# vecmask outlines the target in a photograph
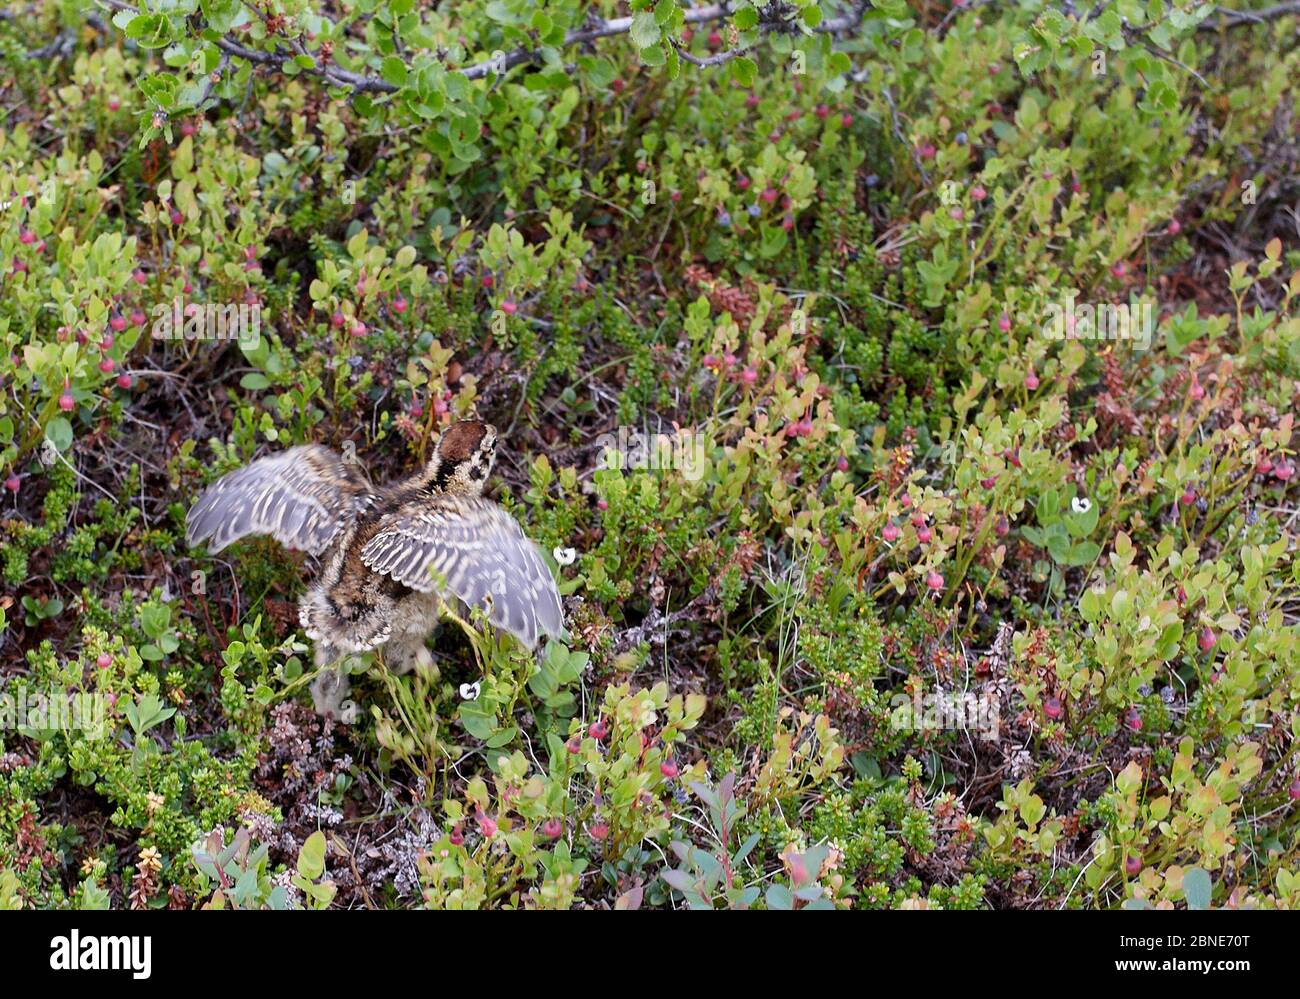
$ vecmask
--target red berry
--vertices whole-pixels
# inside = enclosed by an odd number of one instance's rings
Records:
[[[937,570],[931,570],[926,577],[926,585],[932,590],[937,591],[943,589],[945,583],[944,578]]]
[[[707,43],[710,48],[718,48],[722,43],[722,37],[720,33],[716,31],[712,31],[707,38]]]
[[[760,100],[756,94],[751,93],[747,96],[745,104],[748,109],[753,109],[758,107]]]
[[[1288,794],[1291,800],[1300,800],[1300,778],[1291,783],[1288,790]]]
[[[851,126],[854,120],[852,114],[848,113],[843,113],[840,120],[842,127],[847,128]]]
[[[1000,515],[995,524],[995,532],[1000,537],[1005,537],[1009,532],[1009,523],[1005,515]]]
[[[170,220],[173,225],[180,226],[184,221],[184,216],[178,209],[174,208],[170,212]]]
[[[566,745],[568,752],[575,755],[579,753],[581,749],[580,737],[575,735],[570,739]]]
[[[12,493],[16,494],[19,490],[21,485],[21,481],[17,474],[11,473],[6,479],[4,484],[6,489]]]
[[[1142,730],[1143,726],[1143,720],[1141,715],[1136,707],[1131,707],[1126,714],[1125,723],[1132,731],[1137,732]]]
[[[196,126],[192,120],[186,119],[181,124],[180,129],[182,136],[193,136],[197,130]]]
[[[490,272],[481,278],[481,284],[484,289],[491,289],[494,284],[494,277]]]
[[[342,328],[346,322],[346,318],[344,314],[341,310],[336,310],[331,317],[331,325],[335,328]]]
[[[111,350],[115,342],[114,338],[111,333],[104,335],[99,344],[101,351],[106,351]]]
[[[116,383],[118,387],[123,390],[128,390],[132,387],[133,383],[132,377],[128,374],[124,373],[118,376]]]
[[[1196,496],[1195,491],[1188,487],[1180,497],[1179,502],[1185,507],[1195,504],[1196,500]]]
[[[490,838],[495,835],[498,829],[498,824],[494,819],[484,814],[481,810],[476,813],[476,820],[478,824],[480,833],[486,838]]]
[[[740,176],[737,181],[737,188],[742,191],[749,189],[751,183],[750,178],[746,176]]]
[[[1199,632],[1198,641],[1201,650],[1207,652],[1214,648],[1217,642],[1217,637],[1214,632],[1210,627],[1206,626]]]
[[[598,720],[589,726],[588,734],[593,738],[597,740],[603,740],[608,733],[608,729],[604,720]]]
[[[673,779],[677,777],[679,773],[679,768],[675,761],[670,758],[664,760],[660,766],[661,774],[668,779]]]
[[[25,245],[32,245],[36,240],[36,235],[30,230],[24,227],[20,228],[19,241]]]
[[[608,825],[602,820],[591,825],[588,830],[591,837],[596,840],[602,841],[607,838],[609,831]]]
[[[836,465],[838,471],[842,472],[846,472],[850,466],[847,458],[841,455],[837,460]]]
[[[110,111],[115,112],[120,109],[121,105],[120,100],[114,96],[110,96],[107,102],[107,106]]]
[[[453,829],[449,836],[449,840],[453,846],[459,846],[463,844],[464,840],[464,835],[460,825],[453,826]]]
[[[109,324],[110,328],[116,332],[121,332],[127,327],[127,319],[120,314],[116,314],[111,317]]]
[[[819,104],[815,109],[815,115],[820,119],[824,120],[829,117],[830,111],[829,107],[824,104]]]
[[[1059,699],[1055,697],[1051,697],[1044,703],[1044,713],[1050,719],[1056,719],[1060,717],[1062,713],[1062,705]]]
[[[100,363],[99,370],[105,374],[109,374],[113,372],[115,368],[115,362],[110,358],[104,358]]]
[[[776,201],[779,193],[774,187],[769,186],[764,189],[760,196],[763,201],[767,203],[772,203]]]
[[[1129,855],[1125,862],[1125,871],[1130,876],[1135,876],[1141,872],[1143,865],[1141,858],[1139,856]]]
[[[133,326],[143,326],[146,321],[146,316],[144,312],[137,308],[132,311],[130,318],[130,324]]]

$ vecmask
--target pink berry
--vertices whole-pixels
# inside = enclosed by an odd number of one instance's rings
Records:
[[[981,202],[987,198],[987,190],[981,185],[976,185],[971,191],[971,196],[974,201]]]
[[[774,187],[769,186],[764,189],[760,196],[763,201],[768,203],[772,203],[776,201],[779,193]]]
[[[133,326],[143,326],[146,321],[146,316],[144,312],[137,308],[132,311],[130,318],[130,324]]]
[[[737,186],[739,190],[744,191],[750,187],[751,181],[749,177],[745,176],[741,176],[737,181]]]
[[[814,114],[820,119],[824,120],[829,117],[830,111],[829,107],[824,104],[819,104],[815,109]]]
[[[461,846],[464,842],[464,834],[459,824],[453,827],[449,837],[450,843],[454,846]]]
[[[148,278],[145,272],[141,269],[138,268],[133,271],[132,278],[139,285],[147,284]]]
[[[550,818],[543,823],[542,828],[542,835],[548,839],[556,839],[562,834],[562,822],[557,818]]]
[[[494,277],[490,272],[481,278],[481,284],[484,289],[491,289],[494,284]]]
[[[753,366],[748,366],[742,370],[739,377],[742,383],[748,385],[752,385],[756,383],[758,376],[757,370]]]
[[[501,310],[508,315],[514,315],[517,311],[517,305],[512,299],[507,299],[501,303]]]
[[[11,472],[5,481],[5,488],[10,492],[16,494],[19,490],[21,485],[21,481],[17,474]]]
[[[60,409],[66,412],[73,410],[75,407],[75,401],[72,395],[69,391],[65,390],[59,398],[58,403]]]
[[[342,328],[346,322],[346,318],[344,314],[341,310],[336,310],[331,317],[331,325],[335,328]]]
[[[581,751],[581,744],[579,736],[574,735],[566,744],[566,748],[570,754],[576,755]]]
[[[911,506],[912,500],[909,493],[905,492],[900,498],[900,505],[905,509]]]
[[[599,741],[605,738],[608,733],[608,729],[604,720],[599,720],[589,725],[588,733],[591,737]]]
[[[1198,642],[1201,650],[1207,652],[1214,648],[1217,642],[1217,636],[1211,628],[1207,626],[1200,631],[1198,638]]]
[[[1126,275],[1127,271],[1126,265],[1123,261],[1119,261],[1111,267],[1111,272],[1114,277],[1118,279],[1122,279]]]
[[[1300,800],[1300,778],[1291,783],[1288,790],[1288,795],[1291,800]]]
[[[100,371],[106,374],[111,374],[115,368],[115,363],[112,358],[105,358],[100,362],[99,369]]]
[[[1055,697],[1051,697],[1044,703],[1044,714],[1050,719],[1056,719],[1060,717],[1062,713],[1062,705],[1059,699]]]
[[[917,510],[910,519],[913,526],[919,528],[924,526],[927,522],[927,516],[924,512]]]
[[[194,123],[191,119],[186,119],[181,123],[180,130],[182,136],[192,136],[196,133],[197,129]]]
[[[1205,389],[1199,382],[1198,374],[1193,373],[1191,381],[1188,390],[1188,397],[1194,401],[1198,401],[1204,397],[1205,393]]]
[[[707,43],[710,48],[718,48],[722,43],[722,37],[720,33],[716,31],[712,31],[707,38]]]
[[[782,228],[786,231],[791,231],[794,227],[795,221],[793,215],[789,214],[785,214],[782,220]]]
[[[660,765],[660,771],[663,776],[668,779],[673,779],[677,777],[679,773],[679,768],[675,761],[670,758],[664,760]]]
[[[20,228],[19,241],[25,245],[32,245],[36,240],[36,235],[30,230],[24,227]]]
[[[918,543],[927,544],[933,539],[933,531],[929,526],[918,529],[917,534]]]
[[[841,127],[848,128],[853,124],[853,115],[849,113],[845,113],[841,115],[840,123],[841,122]]]
[[[964,220],[965,214],[963,207],[955,206],[950,209],[949,214],[952,219],[959,222]]]
[[[1290,461],[1283,461],[1277,463],[1273,471],[1274,476],[1279,480],[1284,482],[1288,481],[1294,475],[1295,467],[1294,463]]]
[[[1141,715],[1136,707],[1131,707],[1126,714],[1125,723],[1129,729],[1135,732],[1141,731],[1143,727],[1143,720]]]
[[[99,344],[101,350],[105,352],[112,349],[115,341],[111,333],[104,335]]]
[[[752,93],[747,96],[745,104],[747,108],[752,109],[757,108],[760,102],[759,97],[755,94]]]
[[[1169,235],[1177,235],[1181,230],[1181,222],[1176,218],[1172,218],[1168,224],[1166,230]]]
[[[608,501],[603,497],[599,497],[596,502],[597,509],[603,512],[608,509]]]
[[[1024,383],[1027,390],[1032,391],[1036,390],[1039,386],[1040,382],[1038,377],[1032,368],[1031,368],[1025,378]]]
[[[944,578],[937,570],[932,570],[927,574],[926,581],[926,585],[932,590],[937,591],[943,589],[945,583]]]
[[[931,160],[935,158],[937,151],[935,146],[931,143],[925,142],[918,147],[917,151],[922,159],[927,160]]]
[[[449,411],[448,403],[442,399],[434,400],[433,409],[435,416],[441,417]]]
[[[486,838],[491,838],[496,834],[498,827],[497,821],[485,814],[481,810],[477,813],[476,818],[479,828],[480,833]]]
[[[1130,876],[1135,876],[1141,872],[1143,865],[1141,858],[1134,855],[1129,855],[1125,862],[1125,871]]]
[[[105,652],[100,654],[97,658],[97,664],[100,669],[106,669],[110,667],[112,663],[112,659],[111,655]]]
[[[1005,537],[1009,532],[1009,523],[1005,515],[1000,515],[995,524],[995,532],[1000,537]]]
[[[115,96],[110,96],[107,102],[107,106],[110,111],[115,112],[120,109],[121,105],[120,100]]]
[[[841,456],[837,459],[836,466],[838,471],[845,472],[849,469],[849,463],[846,457]]]
[[[184,216],[178,209],[174,208],[170,212],[170,220],[173,225],[178,226],[184,222]]]
[[[1010,331],[1012,323],[1009,314],[1004,311],[1000,316],[997,323],[999,331],[1005,333]]]
[[[887,542],[892,543],[897,540],[900,534],[900,528],[892,522],[888,522],[882,529],[882,538]]]
[[[110,328],[116,332],[120,332],[126,328],[127,324],[127,319],[120,314],[116,314],[111,317],[109,324]]]
[[[602,820],[591,825],[588,830],[591,837],[598,841],[602,841],[607,838],[609,831],[608,825]]]
[[[1185,507],[1192,506],[1196,501],[1196,494],[1191,488],[1187,488],[1180,497],[1179,500],[1180,504]]]
[[[358,320],[353,322],[350,328],[350,334],[354,337],[358,338],[367,336],[368,332],[368,328],[365,323]]]
[[[132,387],[133,383],[132,377],[128,374],[123,373],[117,378],[116,383],[119,389],[128,390]]]

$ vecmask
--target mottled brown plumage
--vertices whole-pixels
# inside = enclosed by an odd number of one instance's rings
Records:
[[[248,534],[268,534],[287,546],[323,556],[323,570],[300,602],[300,621],[316,647],[316,665],[328,667],[344,656],[385,646],[386,660],[400,673],[431,657],[423,642],[438,622],[444,597],[483,609],[491,623],[533,648],[542,635],[558,636],[563,630],[563,612],[554,580],[535,547],[505,510],[480,495],[495,457],[497,434],[492,425],[462,420],[443,433],[429,463],[415,477],[377,490],[358,468],[323,446],[307,445],[264,458],[224,477],[207,490],[188,512],[187,538],[192,547],[207,539],[213,553]],[[346,672],[324,669],[312,690],[318,710],[351,721],[356,707],[343,699],[348,689]]]

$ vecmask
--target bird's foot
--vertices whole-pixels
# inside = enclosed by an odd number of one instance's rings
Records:
[[[323,669],[311,686],[311,691],[315,709],[321,716],[331,716],[341,724],[353,724],[359,716],[359,710],[354,702],[346,698],[350,690],[350,680],[344,671],[336,669]]]

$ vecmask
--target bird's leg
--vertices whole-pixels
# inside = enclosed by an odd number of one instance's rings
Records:
[[[315,664],[320,671],[310,687],[316,712],[323,716],[332,716],[342,724],[352,724],[358,719],[359,711],[355,703],[347,698],[350,688],[350,679],[340,660],[341,653],[333,647],[318,641],[315,650]]]
[[[385,660],[394,675],[404,675],[417,666],[427,669],[433,662],[432,656],[424,642],[424,635],[417,633],[409,633],[390,641],[385,647]]]

